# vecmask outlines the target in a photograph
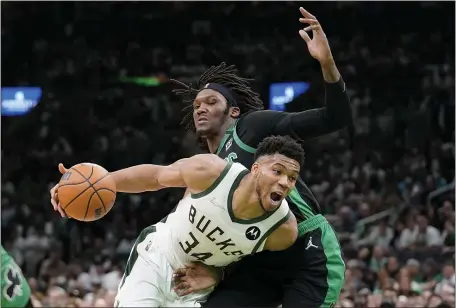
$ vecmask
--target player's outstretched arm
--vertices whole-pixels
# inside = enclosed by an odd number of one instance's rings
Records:
[[[193,193],[197,193],[203,191],[212,185],[212,184],[221,173],[226,165],[225,161],[217,156],[212,154],[201,154],[188,158],[182,159],[168,166],[164,166],[149,164],[139,165],[119,170],[111,173],[112,177],[116,183],[117,191],[128,193],[137,193],[149,191],[155,191],[163,188],[172,187],[186,187]]]
[[[139,165],[112,172],[110,174],[116,184],[116,192],[139,193],[149,191],[154,191],[168,187],[187,187],[190,192],[195,193],[201,192],[209,188],[220,175],[227,164],[224,160],[213,154],[201,154],[188,158],[182,159],[168,166],[164,166],[148,164]],[[50,190],[51,202],[55,210],[59,211],[62,217],[67,216],[59,206],[58,192],[59,184],[57,184]],[[61,163],[57,166],[61,174],[65,174],[68,170]]]

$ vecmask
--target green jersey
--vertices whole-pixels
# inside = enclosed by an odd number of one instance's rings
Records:
[[[1,307],[5,308],[14,307],[25,307],[28,302],[30,298],[30,288],[21,270],[14,260],[0,244],[1,256]]]

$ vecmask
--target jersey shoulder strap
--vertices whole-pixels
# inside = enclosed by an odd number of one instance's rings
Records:
[[[239,163],[228,162],[227,164],[219,176],[213,183],[211,186],[202,192],[194,194],[191,194],[191,198],[196,199],[201,198],[207,196],[212,193],[222,194],[227,196],[229,192],[231,187],[243,178],[249,171],[249,170]]]

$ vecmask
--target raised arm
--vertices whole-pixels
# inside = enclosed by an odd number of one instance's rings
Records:
[[[293,137],[304,141],[325,135],[337,131],[346,127],[353,123],[353,117],[349,98],[346,90],[346,86],[336,66],[326,35],[316,17],[311,14],[302,8],[299,9],[302,15],[300,22],[308,26],[298,32],[307,45],[310,55],[320,63],[323,77],[325,84],[325,106],[321,108],[306,110],[299,112],[282,112],[267,110],[252,112],[242,117],[239,123],[248,122],[248,129],[242,130],[242,125],[238,125],[237,132],[241,139],[248,140],[253,143],[248,145],[255,148],[259,142],[269,135],[289,135]],[[307,32],[312,32],[312,38],[310,38]]]
[[[349,98],[346,91],[346,86],[337,68],[325,33],[316,17],[301,7],[300,12],[303,16],[298,20],[307,26],[298,32],[307,45],[310,55],[320,63],[325,84],[325,108],[306,111],[294,114],[290,122],[291,125],[296,126],[295,133],[299,135],[300,131],[299,123],[303,120],[319,119],[325,126],[334,130],[340,129],[352,123],[352,115]],[[310,38],[307,32],[312,32],[312,38]]]

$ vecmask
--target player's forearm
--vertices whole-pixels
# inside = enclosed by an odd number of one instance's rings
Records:
[[[282,118],[280,123],[276,124],[276,127],[280,127],[289,126],[288,130],[294,135],[303,140],[307,140],[337,131],[352,124],[353,120],[352,112],[349,98],[346,90],[346,86],[332,58],[320,63],[325,81],[325,107],[291,114],[290,119]]]
[[[335,83],[339,80],[341,76],[338,70],[334,60],[335,59],[331,58],[329,59],[320,63],[323,75],[323,77],[326,83]]]
[[[139,193],[149,191],[154,191],[163,188],[158,181],[161,170],[166,167],[162,166],[149,164],[144,164],[123,169],[110,173],[116,184],[116,188],[118,192],[133,193]]]
[[[277,131],[284,132],[305,141],[317,137],[337,131],[346,127],[353,123],[353,117],[350,102],[343,79],[340,75],[338,81],[334,83],[325,82],[325,107],[289,114],[282,117],[275,127]]]
[[[331,58],[324,62],[321,62],[321,66],[324,80],[325,80],[325,113],[326,117],[332,124],[336,128],[340,129],[351,124],[353,120],[351,107],[349,98],[346,90],[346,86],[339,72],[333,59]]]

